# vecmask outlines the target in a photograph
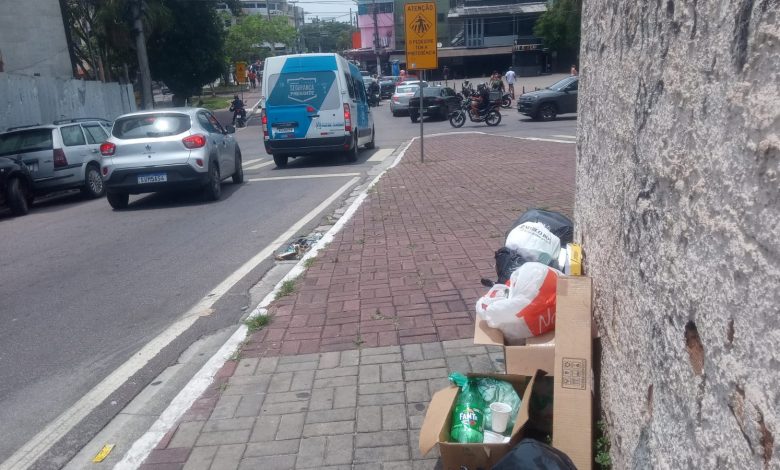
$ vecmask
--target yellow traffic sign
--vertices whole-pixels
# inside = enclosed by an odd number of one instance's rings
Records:
[[[414,70],[433,70],[438,69],[436,6],[434,2],[405,3],[406,58],[406,68]]]
[[[246,66],[246,62],[236,62],[235,67],[235,73],[236,79],[238,83],[242,83],[247,81]]]

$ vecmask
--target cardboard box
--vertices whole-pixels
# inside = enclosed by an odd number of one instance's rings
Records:
[[[419,448],[422,455],[426,454],[438,443],[440,451],[443,470],[468,470],[487,469],[493,466],[518,442],[522,439],[524,425],[528,420],[528,408],[536,374],[530,376],[495,374],[475,374],[466,374],[470,377],[492,377],[512,383],[518,393],[522,398],[521,406],[519,411],[508,443],[500,444],[465,444],[449,442],[452,414],[459,388],[453,385],[435,393],[429,405],[420,431]]]
[[[561,277],[557,285],[555,365],[554,375],[553,432],[553,445],[568,455],[579,470],[587,470],[592,468],[592,327],[591,313],[592,287],[591,279],[587,277]]]
[[[553,374],[555,361],[555,331],[540,336],[527,339],[526,345],[518,346],[509,346],[505,344],[503,333],[498,329],[489,327],[486,321],[478,316],[475,325],[474,344],[500,346],[504,347],[504,356],[506,372],[510,374],[533,376],[538,369],[545,371],[549,374]]]

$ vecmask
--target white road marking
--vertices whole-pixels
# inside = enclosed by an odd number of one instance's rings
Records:
[[[0,470],[23,470],[29,467],[82,420],[132,376],[140,370],[164,348],[190,327],[200,316],[210,314],[212,306],[239,281],[273,253],[277,248],[288,240],[344,193],[360,180],[357,176],[352,178],[329,197],[293,225],[214,288],[182,317],[148,343],[144,347],[91,390],[0,465]],[[203,367],[220,367],[224,361],[215,361],[214,357]],[[209,375],[204,386],[210,383]],[[185,388],[179,395],[189,391]],[[236,344],[244,339],[243,334]],[[219,351],[225,350],[227,343]],[[121,467],[114,468],[136,468],[134,467]],[[200,395],[201,389],[196,397]]]
[[[576,136],[572,135],[550,135],[553,137],[568,139],[575,139],[576,141]]]
[[[254,163],[250,165],[243,165],[245,170],[254,170],[270,165],[274,163],[273,161],[265,161],[258,163]]]
[[[272,181],[283,180],[299,179],[320,178],[340,177],[359,176],[361,173],[335,173],[333,174],[300,175],[288,176],[271,177],[255,178],[247,179],[247,181],[252,182]]]
[[[393,153],[393,149],[380,149],[371,156],[366,162],[382,162]]]

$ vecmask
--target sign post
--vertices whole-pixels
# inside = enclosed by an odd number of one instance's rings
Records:
[[[405,15],[406,59],[407,69],[419,71],[420,111],[420,128],[421,162],[424,162],[423,123],[424,119],[423,112],[423,78],[422,71],[427,70],[434,70],[438,68],[437,27],[436,2],[420,2],[418,3],[407,3],[404,7]]]
[[[236,80],[239,85],[241,92],[241,97],[243,101],[243,88],[242,83],[246,78],[246,62],[235,62],[235,70]]]

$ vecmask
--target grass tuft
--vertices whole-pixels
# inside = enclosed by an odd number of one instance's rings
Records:
[[[246,319],[244,322],[248,328],[250,334],[261,329],[268,325],[272,319],[272,315],[259,315],[254,317]]]
[[[283,297],[287,296],[291,294],[295,291],[296,283],[296,279],[291,279],[283,282],[279,290],[276,294],[275,299],[279,299]]]

